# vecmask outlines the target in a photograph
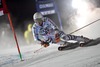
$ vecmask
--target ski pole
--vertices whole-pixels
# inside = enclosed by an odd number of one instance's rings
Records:
[[[38,49],[33,52],[35,53],[39,51],[45,47],[42,47]]]
[[[94,21],[78,29],[70,33],[71,34],[72,34],[88,26],[100,20],[100,19],[98,19]]]

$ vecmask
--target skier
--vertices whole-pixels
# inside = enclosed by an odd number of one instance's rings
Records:
[[[59,28],[55,25],[57,24],[53,24],[55,23],[50,19],[46,17],[43,17],[43,15],[41,13],[37,12],[33,15],[33,19],[35,23],[34,24],[32,28],[32,32],[35,40],[39,41],[40,42],[42,46],[47,47],[48,47],[50,43],[53,43],[63,45],[68,45],[68,42],[66,41],[73,40],[79,42],[81,42],[86,43],[90,41],[92,39],[86,38],[88,37],[78,36],[67,34],[66,35],[63,31],[59,30]]]

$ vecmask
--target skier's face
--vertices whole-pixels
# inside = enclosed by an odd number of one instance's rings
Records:
[[[37,24],[41,26],[43,22],[44,21],[40,18],[41,19],[36,19],[35,21]]]

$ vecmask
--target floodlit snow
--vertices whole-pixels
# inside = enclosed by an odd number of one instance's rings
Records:
[[[100,65],[100,44],[96,45],[97,46],[85,47],[77,47],[79,48],[63,51],[58,51],[57,49],[58,45],[54,44],[54,45],[47,47],[49,48],[44,48],[39,51],[35,53],[34,52],[35,50],[40,48],[40,46],[36,45],[26,46],[21,48],[22,52],[23,60],[25,61],[20,61],[20,59],[15,49],[11,49],[14,51],[10,51],[13,53],[10,53],[6,54],[6,52],[0,56],[0,66],[3,67],[93,67],[91,66],[95,67],[99,67]],[[33,48],[34,46],[35,48],[35,49]]]
[[[79,0],[75,1],[77,0],[72,0],[72,6],[75,10],[76,9],[77,16],[75,17],[76,19],[76,25],[80,28],[86,25],[87,24],[87,20],[88,18],[96,7],[95,6],[95,5],[88,1],[84,0]]]
[[[31,46],[27,45],[29,46],[20,46],[21,50],[22,57],[24,61],[20,61],[20,58],[18,54],[17,48],[8,49],[4,50],[0,50],[0,67],[5,67],[5,66],[9,67],[13,67],[14,64],[19,63],[25,62],[29,60],[34,59],[36,56],[37,59],[38,60],[37,56],[38,57],[40,57],[40,59],[43,54],[47,54],[47,55],[52,52],[54,51],[58,51],[57,50],[58,45],[54,45],[50,46],[47,48],[42,47],[39,45],[29,45]],[[40,51],[36,51],[41,48],[42,48]],[[55,48],[56,49],[53,49],[51,48]],[[49,51],[48,49],[49,47]],[[53,46],[54,47],[52,47],[52,46]],[[53,50],[50,50],[51,49]],[[15,66],[14,65],[14,67],[15,67]],[[35,59],[35,60],[36,60],[36,59]]]

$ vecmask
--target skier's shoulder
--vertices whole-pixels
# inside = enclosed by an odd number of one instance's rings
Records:
[[[44,22],[47,22],[47,24],[53,24],[54,23],[50,18],[46,17],[44,17]]]
[[[51,19],[47,17],[44,17],[44,21],[50,21]]]
[[[32,27],[32,29],[34,29],[38,26],[37,25],[35,22]]]
[[[44,19],[45,22],[48,18],[49,17],[47,17],[42,18]]]

